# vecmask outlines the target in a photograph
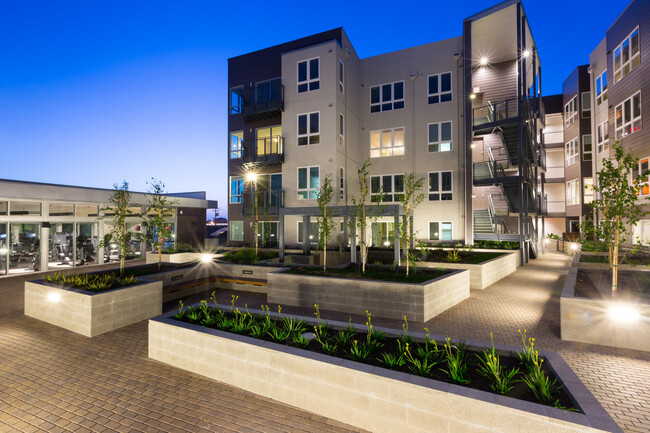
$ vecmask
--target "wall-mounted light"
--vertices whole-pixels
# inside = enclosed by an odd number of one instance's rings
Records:
[[[253,172],[248,172],[246,175],[246,180],[250,182],[255,182],[257,179],[257,174]]]
[[[476,99],[476,94],[472,93],[471,95],[470,93],[470,99],[472,100]]]
[[[480,65],[482,66],[486,66],[488,64],[488,60],[487,57],[482,57],[480,60]]]
[[[523,56],[526,58],[530,56],[530,52],[527,48],[525,51],[524,49]]]
[[[470,144],[470,148],[472,148],[472,149],[476,147],[476,144],[472,143]]]

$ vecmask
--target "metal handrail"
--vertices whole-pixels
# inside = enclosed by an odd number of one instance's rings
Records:
[[[490,123],[502,121],[516,116],[518,112],[518,101],[516,97],[512,99],[510,99],[495,101],[488,101],[487,105],[479,107],[473,108],[473,122],[474,126],[477,126]]]

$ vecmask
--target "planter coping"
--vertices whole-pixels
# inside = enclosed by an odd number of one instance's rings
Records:
[[[153,280],[137,276],[139,283],[127,286],[120,287],[106,290],[98,291],[93,291],[76,288],[71,287],[48,282],[44,279],[29,280],[30,283],[38,284],[58,289],[69,291],[71,292],[89,296],[94,296],[109,293],[120,290],[141,286],[141,285],[159,282],[158,280]]]
[[[509,253],[505,252],[498,252],[499,256],[484,261],[479,263],[473,263],[451,262],[436,262],[422,261],[422,263],[426,263],[437,264],[447,265],[451,264],[452,265],[475,266],[481,266],[497,260],[502,259],[506,256],[512,254],[517,254],[514,252]]]
[[[224,338],[321,362],[335,365],[415,385],[463,396],[581,425],[616,433],[623,432],[559,354],[551,351],[540,351],[540,355],[546,359],[550,369],[556,374],[559,383],[563,385],[569,398],[582,412],[572,412],[544,405],[484,391],[366,364],[280,344],[180,321],[172,318],[177,313],[171,312],[148,320]],[[464,341],[469,349],[485,349],[488,344],[474,340],[461,340],[453,337],[450,341],[457,342]],[[494,347],[502,353],[511,356],[517,353],[520,348],[496,343]],[[402,332],[389,328],[375,327],[375,329],[384,332],[388,337],[399,337]],[[310,324],[318,324],[318,319],[287,314],[283,317],[292,317],[303,320]],[[349,326],[349,322],[326,321],[331,327],[344,329]],[[427,335],[421,332],[413,332],[409,335],[423,341]],[[352,324],[353,329],[364,332],[368,330],[364,325]],[[446,341],[444,337],[437,335],[429,335],[438,342]],[[233,307],[219,304],[219,308],[232,311]],[[264,315],[268,313],[249,309],[250,313]],[[269,312],[270,316],[277,319],[279,315],[275,312]],[[215,306],[212,302],[208,306]],[[193,307],[200,305],[195,303]]]
[[[447,273],[438,277],[419,283],[414,283],[395,281],[387,281],[367,278],[363,279],[350,278],[330,276],[295,274],[287,273],[284,275],[291,275],[297,277],[321,279],[348,280],[360,281],[369,283],[372,282],[379,282],[389,284],[397,284],[407,286],[424,286],[458,273],[469,272],[469,269],[461,269],[443,268]],[[278,274],[282,273],[289,268],[284,268],[268,273]]]

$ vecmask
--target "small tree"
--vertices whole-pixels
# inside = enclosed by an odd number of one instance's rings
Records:
[[[158,269],[161,269],[162,263],[162,251],[164,244],[171,236],[171,226],[166,222],[166,218],[173,216],[167,207],[176,204],[176,201],[170,200],[165,191],[165,186],[163,182],[152,178],[150,182],[146,182],[149,186],[149,204],[145,218],[145,222],[149,230],[155,231],[156,235],[155,238],[151,232],[145,240],[150,240],[153,248],[158,250]]]
[[[600,213],[601,218],[597,226],[591,221],[587,221],[581,225],[585,231],[593,234],[607,244],[609,248],[610,266],[612,270],[612,291],[614,295],[617,291],[619,246],[626,241],[630,234],[629,230],[642,218],[650,213],[642,208],[642,204],[639,199],[639,179],[647,178],[650,172],[643,173],[632,178],[634,174],[638,173],[639,159],[634,157],[631,153],[625,153],[622,147],[618,142],[612,146],[614,153],[614,159],[603,158],[603,167],[597,174],[598,183],[592,188],[598,197],[590,204],[592,208]]]
[[[113,184],[114,191],[109,200],[111,205],[103,209],[104,212],[113,212],[110,215],[103,217],[112,220],[113,226],[108,235],[111,242],[116,242],[120,248],[120,276],[124,276],[125,261],[130,240],[131,240],[131,233],[127,232],[126,227],[126,217],[136,215],[129,208],[134,205],[131,202],[131,194],[128,189],[128,183],[124,179],[121,185]],[[102,248],[106,241],[99,243]]]
[[[318,220],[319,236],[319,249],[322,248],[323,252],[323,270],[326,271],[326,260],[327,242],[334,227],[332,216],[332,211],[327,207],[333,198],[333,191],[331,174],[328,174],[322,179],[320,188],[318,194],[317,201],[319,209],[321,215]]]
[[[404,222],[399,224],[400,241],[403,243],[405,252],[404,256],[406,263],[406,275],[408,278],[409,272],[409,266],[414,257],[413,253],[409,247],[414,237],[414,234],[411,229],[409,213],[420,205],[426,196],[422,190],[426,179],[417,177],[414,173],[410,173],[404,176],[403,185],[403,194],[396,195],[404,211],[406,217]]]

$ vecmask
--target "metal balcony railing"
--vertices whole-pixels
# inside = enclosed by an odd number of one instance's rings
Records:
[[[475,128],[484,125],[494,123],[498,123],[504,120],[517,117],[518,113],[518,102],[516,98],[510,99],[492,102],[490,101],[487,105],[473,109],[473,124]]]
[[[278,215],[280,210],[284,205],[284,190],[274,190],[272,191],[266,191],[246,192],[243,194],[242,207],[244,216],[254,216],[257,212],[258,217],[261,218],[268,215]]]
[[[256,83],[254,88],[243,89],[243,102],[242,113],[246,122],[257,120],[268,119],[273,117],[280,116],[284,108],[284,88],[279,79],[275,79]]]

